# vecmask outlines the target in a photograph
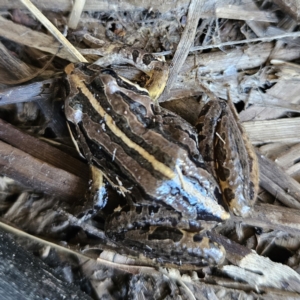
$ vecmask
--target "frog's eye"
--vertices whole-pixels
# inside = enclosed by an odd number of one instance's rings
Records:
[[[132,82],[121,76],[119,76],[116,78],[117,83],[119,86],[142,95],[149,95],[148,92],[148,90],[139,86],[139,85]]]

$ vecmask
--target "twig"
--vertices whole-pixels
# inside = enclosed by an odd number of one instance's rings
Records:
[[[81,15],[82,12],[84,8],[86,0],[75,0],[74,4],[73,5],[72,10],[69,17],[68,26],[73,29],[76,29],[78,25]]]
[[[205,0],[192,0],[189,7],[187,24],[184,30],[172,61],[172,66],[170,70],[169,78],[164,92],[160,99],[167,98],[170,90],[172,86],[176,80],[177,76],[187,57],[191,46],[193,44],[201,12],[205,3]]]
[[[31,11],[34,15],[51,33],[62,45],[64,47],[69,51],[71,56],[72,56],[79,62],[87,62],[87,61],[77,50],[61,33],[37,8],[37,7],[32,4],[30,0],[20,0],[26,7],[27,9]]]

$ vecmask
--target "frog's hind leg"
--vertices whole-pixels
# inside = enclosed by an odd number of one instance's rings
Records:
[[[210,100],[203,108],[200,114],[196,127],[199,132],[198,140],[200,153],[201,153],[209,171],[218,180],[222,193],[224,201],[228,206],[231,212],[237,215],[247,215],[256,198],[258,187],[258,166],[256,156],[251,144],[242,126],[239,121],[238,116],[233,105],[230,100],[227,102],[223,100]]]
[[[219,264],[224,260],[225,254],[224,247],[210,241],[206,234],[206,232],[215,226],[217,222],[207,222],[199,220],[195,221],[191,221],[182,217],[180,213],[165,207],[145,206],[128,206],[110,216],[106,221],[105,232],[107,236],[115,242],[131,250],[137,251],[137,253],[142,253],[149,258],[154,259],[165,264],[185,264],[197,266],[212,265]]]
[[[234,214],[242,216],[246,216],[249,212],[256,198],[258,189],[258,165],[256,155],[245,131],[238,119],[235,109],[232,104],[223,102],[224,107],[222,117],[217,127],[218,137],[215,138],[215,154],[216,170],[223,195],[229,207]]]

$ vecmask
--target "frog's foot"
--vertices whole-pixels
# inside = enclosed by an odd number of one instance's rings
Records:
[[[128,243],[128,247],[134,248],[140,251],[143,250],[144,255],[162,262],[180,265],[182,264],[187,265],[201,266],[212,265],[218,265],[223,262],[226,254],[224,247],[210,241],[208,237],[205,236],[205,233],[192,233],[174,228],[169,228],[158,226],[151,226],[148,230],[148,232],[144,232],[140,230],[129,231],[125,235],[124,243]]]
[[[98,209],[102,209],[106,205],[107,201],[107,193],[104,181],[103,180],[103,174],[101,170],[92,165],[90,165],[91,178],[91,185],[89,191],[90,189],[91,198],[93,199],[93,203],[94,207]]]

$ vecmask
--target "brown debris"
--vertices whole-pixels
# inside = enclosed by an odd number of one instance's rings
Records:
[[[0,174],[15,179],[16,183],[5,177],[0,180],[1,229],[8,232],[25,247],[40,253],[40,257],[46,260],[55,255],[56,261],[68,267],[62,272],[71,281],[76,282],[75,272],[70,271],[75,265],[89,284],[86,288],[95,299],[103,298],[158,299],[170,297],[185,299],[237,298],[242,299],[300,299],[300,226],[299,222],[300,192],[299,134],[300,130],[299,73],[299,5],[297,1],[276,0],[259,2],[244,0],[173,2],[151,1],[151,8],[146,1],[88,1],[77,10],[65,1],[52,2],[44,0],[35,3],[42,12],[39,16],[20,9],[19,0],[1,1],[0,36]],[[81,213],[93,208],[84,200],[88,185],[88,168],[85,162],[79,160],[74,148],[70,147],[70,139],[62,115],[64,95],[61,91],[63,68],[70,62],[87,61],[92,62],[98,59],[101,43],[107,45],[113,42],[129,45],[166,56],[167,62],[172,66],[168,94],[160,99],[167,106],[194,124],[200,108],[199,95],[205,103],[207,99],[204,87],[217,97],[226,99],[228,85],[231,99],[236,103],[246,130],[257,151],[259,161],[261,191],[251,213],[246,218],[234,217],[207,234],[211,240],[222,244],[228,253],[224,265],[199,269],[169,264],[170,270],[163,269],[155,262],[140,256],[127,255],[121,258],[112,251],[122,252],[121,246],[106,240],[101,221],[113,206],[118,196],[113,191],[109,196],[112,205],[94,219],[88,220]],[[124,77],[139,83],[146,82],[145,76],[131,66],[114,66],[115,70]],[[60,33],[64,32],[71,11],[70,27],[66,33],[72,49]],[[85,39],[87,34],[101,42]],[[43,20],[49,34],[38,20]],[[54,24],[53,28],[48,27],[48,19]],[[20,81],[32,80],[21,86]],[[53,60],[42,69],[54,54]]]
[[[0,119],[0,139],[5,142],[17,148],[42,161],[46,161],[53,166],[58,168],[63,169],[75,175],[84,179],[89,176],[88,166],[77,159],[54,147],[45,142],[34,137],[19,130],[8,123]]]

